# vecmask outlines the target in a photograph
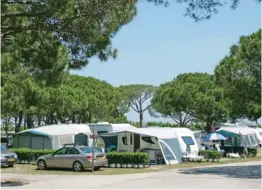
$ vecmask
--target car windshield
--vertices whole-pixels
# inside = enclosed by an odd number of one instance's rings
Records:
[[[88,147],[81,147],[80,150],[81,150],[85,153],[92,153],[92,147],[86,146]],[[100,152],[96,147],[94,150],[95,153],[99,153]]]
[[[1,145],[1,151],[6,151],[7,150],[5,146]]]

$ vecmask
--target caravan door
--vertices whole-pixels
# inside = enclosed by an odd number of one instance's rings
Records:
[[[134,150],[133,138],[133,134],[128,132],[120,132],[122,133],[118,133],[118,145],[117,147],[118,151],[123,152],[133,152]]]
[[[158,142],[161,150],[163,154],[164,160],[165,158],[165,163],[168,165],[173,164],[177,164],[179,163],[174,153],[168,144],[166,144],[163,140],[159,139],[158,138]]]

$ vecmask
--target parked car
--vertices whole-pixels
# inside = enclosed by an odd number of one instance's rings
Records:
[[[1,145],[1,167],[5,166],[12,167],[13,167],[18,158],[16,153],[13,152],[9,150],[3,145]]]
[[[43,170],[49,168],[71,168],[75,171],[78,172],[83,170],[92,168],[92,147],[90,146],[79,146],[77,147],[64,147],[56,151],[55,153],[41,156],[37,158],[37,165],[38,169]],[[95,149],[94,152],[94,170],[98,170],[102,167],[106,166],[107,164],[106,154],[101,152],[97,149]]]

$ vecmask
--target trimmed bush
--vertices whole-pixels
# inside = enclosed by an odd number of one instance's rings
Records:
[[[107,154],[108,164],[109,167],[111,167],[112,163],[116,168],[119,164],[121,168],[122,167],[130,165],[133,167],[135,167],[135,166],[139,167],[139,165],[143,165],[144,166],[150,162],[149,158],[149,154],[147,153],[135,152],[137,153],[127,152],[111,152]]]
[[[246,156],[251,157],[256,157],[257,155],[257,149],[255,148],[248,148],[248,155]]]
[[[219,151],[211,150],[201,150],[200,149],[199,154],[203,156],[207,159],[207,161],[211,160],[213,161],[217,160],[219,161],[221,159],[222,155]]]
[[[55,150],[43,149],[45,150],[36,150],[25,148],[19,148],[15,149],[10,149],[17,154],[19,162],[21,163],[22,162],[26,162],[30,163],[31,161],[35,160],[40,156],[48,154],[51,154],[55,152]]]

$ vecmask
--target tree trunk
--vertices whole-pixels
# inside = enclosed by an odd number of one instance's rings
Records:
[[[20,110],[18,118],[18,122],[15,126],[15,133],[19,132],[20,130],[21,124],[22,126],[23,116],[23,112],[21,111]]]
[[[27,125],[27,128],[30,129],[34,127],[33,124],[32,116],[31,115],[27,115],[27,123],[26,121]]]
[[[15,120],[15,127],[17,124],[18,117],[16,115]]]
[[[209,133],[213,132],[212,131],[212,125],[211,124],[207,124],[206,128],[206,132]]]
[[[88,123],[92,123],[92,116],[89,112],[88,115],[88,119],[87,117]]]
[[[41,117],[38,117],[38,125],[37,123],[38,127],[41,126]]]
[[[143,112],[141,112],[139,113],[139,117],[140,121],[139,119],[140,123],[140,126],[142,129],[143,125]]]
[[[72,117],[72,123],[76,123],[76,120],[74,114]]]

